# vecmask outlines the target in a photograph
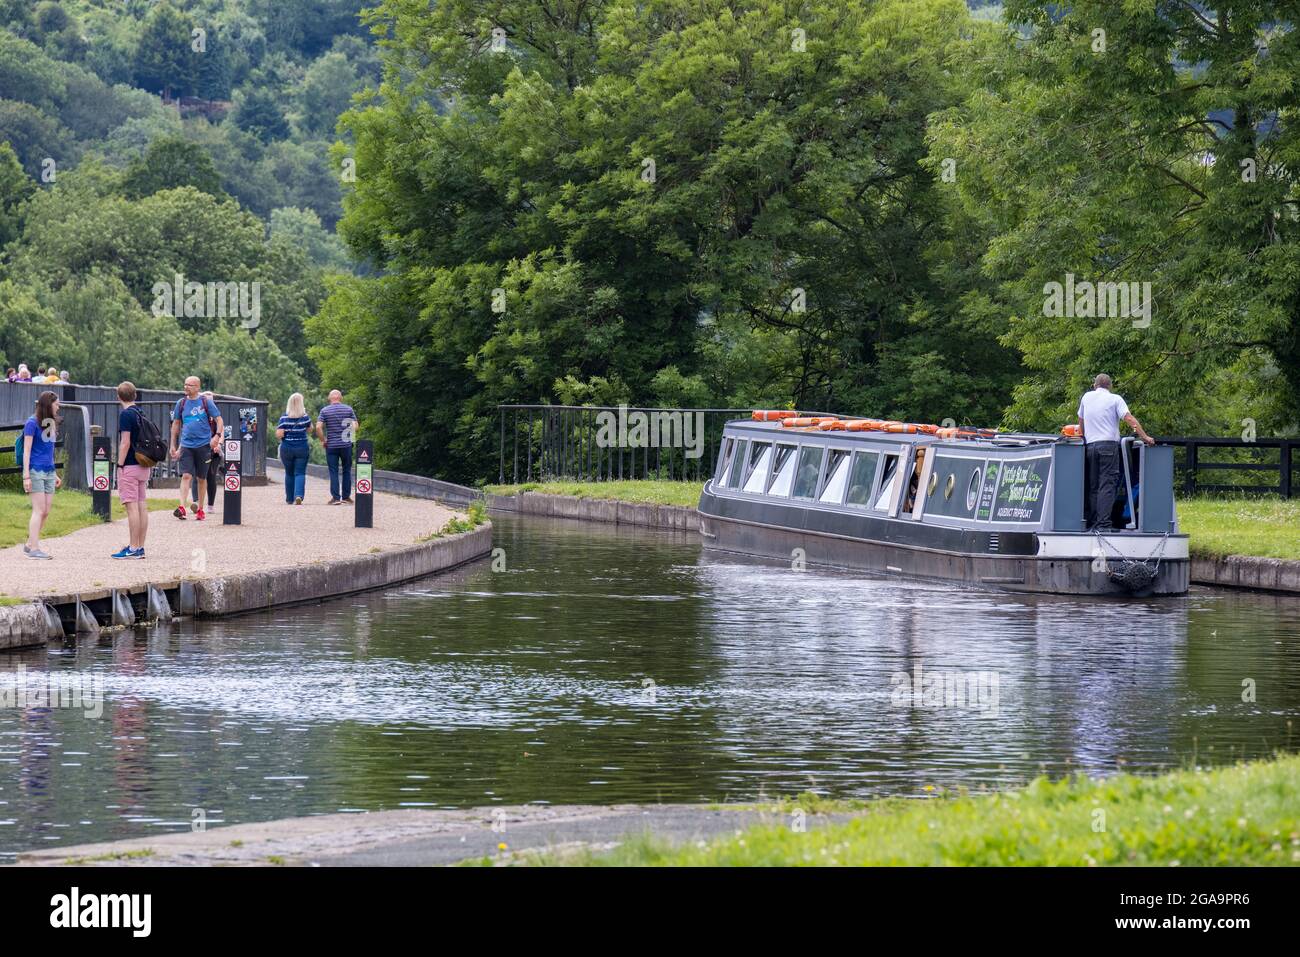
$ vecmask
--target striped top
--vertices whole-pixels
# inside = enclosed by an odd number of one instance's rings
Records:
[[[284,430],[283,444],[293,447],[305,447],[308,443],[308,432],[311,426],[311,420],[310,416],[291,417],[287,415],[281,415],[276,428]]]
[[[341,402],[328,404],[320,411],[319,420],[325,424],[327,448],[337,448],[351,445],[351,435],[345,436],[345,430],[348,423],[356,420],[356,415],[351,406]]]

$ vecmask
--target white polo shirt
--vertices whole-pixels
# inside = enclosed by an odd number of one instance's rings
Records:
[[[1119,423],[1129,410],[1123,398],[1107,389],[1098,387],[1084,394],[1080,401],[1077,414],[1083,420],[1085,441],[1089,443],[1120,440]]]

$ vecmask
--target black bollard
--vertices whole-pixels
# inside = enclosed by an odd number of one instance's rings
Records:
[[[357,442],[355,504],[354,508],[355,528],[373,528],[373,442],[369,440],[361,440]]]
[[[92,441],[93,445],[92,512],[106,522],[111,519],[111,489],[110,466],[112,459],[112,440],[107,436],[93,436]]]
[[[238,440],[228,439],[223,442],[224,458],[221,475],[209,478],[213,480],[220,477],[224,483],[222,514],[222,525],[240,525],[242,521],[242,443]]]

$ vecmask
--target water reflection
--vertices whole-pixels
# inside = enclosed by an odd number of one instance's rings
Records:
[[[212,825],[343,810],[544,802],[727,800],[815,789],[838,795],[917,794],[925,785],[987,787],[1017,783],[1042,770],[1102,772],[1212,763],[1294,747],[1291,725],[1300,707],[1300,599],[1200,591],[1185,598],[1126,602],[1014,596],[935,585],[791,569],[706,553],[687,535],[505,517],[496,521],[507,570],[494,573],[486,562],[384,594],[200,625],[188,623],[0,657],[0,693],[19,672],[102,676],[107,699],[101,721],[63,708],[0,709],[0,855],[49,842],[73,843],[190,827],[196,814]],[[897,694],[899,678],[920,675],[994,677],[997,707],[932,707]],[[1255,682],[1255,700],[1242,700],[1247,681]]]

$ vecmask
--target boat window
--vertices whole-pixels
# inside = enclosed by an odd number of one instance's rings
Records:
[[[819,501],[826,503],[838,504],[843,501],[849,473],[849,458],[850,454],[847,450],[831,449],[829,455],[826,472]]]
[[[854,457],[848,481],[847,504],[864,508],[870,506],[870,498],[880,453],[874,452],[857,452]]]
[[[734,438],[728,437],[724,439],[723,451],[718,463],[717,474],[715,480],[720,483],[726,474],[734,448]]]
[[[972,473],[966,496],[966,510],[971,513],[975,509],[978,499],[983,476],[983,472],[982,468],[976,467]]]
[[[777,445],[772,472],[773,477],[768,488],[768,494],[783,497],[788,497],[793,480],[795,458],[793,454],[795,447],[791,445]]]
[[[888,510],[898,477],[899,456],[895,454],[890,454],[885,456],[882,475],[880,491],[873,506],[875,510]]]
[[[792,494],[794,498],[811,499],[815,497],[818,479],[825,448],[808,445],[800,449],[798,465]]]
[[[749,459],[749,469],[743,491],[761,493],[763,490],[767,475],[768,468],[772,455],[772,444],[765,442],[755,442],[751,444]]]
[[[747,440],[738,440],[736,449],[731,466],[727,483],[727,487],[735,489],[740,487],[746,463],[746,452],[749,444]]]

